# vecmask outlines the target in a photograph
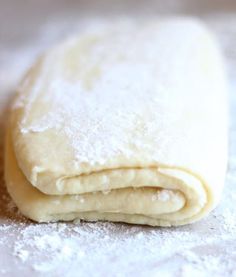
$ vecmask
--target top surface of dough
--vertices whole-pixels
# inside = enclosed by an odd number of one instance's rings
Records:
[[[154,23],[117,25],[87,33],[72,39],[54,48],[44,55],[28,73],[20,86],[18,95],[14,104],[11,120],[12,132],[16,157],[19,165],[28,180],[39,189],[48,193],[64,193],[63,187],[57,186],[55,180],[67,178],[68,184],[71,177],[107,169],[134,167],[145,167],[167,165],[188,170],[202,176],[208,181],[216,186],[223,177],[221,168],[222,162],[215,158],[216,148],[220,157],[224,157],[226,147],[218,147],[226,144],[226,132],[219,133],[219,129],[226,130],[224,106],[225,100],[225,82],[221,60],[215,43],[208,31],[199,22],[189,19],[177,19],[161,20]],[[222,116],[215,117],[219,110],[222,110]],[[211,172],[214,166],[215,172]]]

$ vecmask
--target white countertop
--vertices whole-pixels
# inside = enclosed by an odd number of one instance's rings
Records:
[[[0,1],[0,135],[1,149],[0,170],[1,174],[0,193],[0,276],[75,276],[202,276],[236,276],[236,95],[236,2],[219,0],[197,1],[164,1],[134,1],[129,0],[111,1],[106,0],[98,1],[66,1],[60,0],[40,1],[26,0]],[[176,228],[157,228],[108,223],[68,223],[38,224],[28,221],[19,214],[6,192],[3,180],[3,164],[2,160],[4,128],[7,114],[6,110],[17,82],[38,53],[45,49],[70,33],[76,32],[91,18],[98,21],[102,18],[108,20],[114,17],[154,16],[172,13],[191,14],[201,17],[217,35],[225,55],[229,74],[231,115],[230,138],[229,169],[224,192],[220,205],[205,219],[195,224]]]

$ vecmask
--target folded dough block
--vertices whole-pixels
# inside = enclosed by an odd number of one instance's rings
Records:
[[[104,220],[159,226],[181,225],[193,222],[207,215],[216,205],[222,192],[227,162],[227,99],[225,75],[221,57],[213,38],[202,23],[190,18],[171,18],[147,23],[120,23],[91,29],[53,48],[43,55],[29,71],[20,85],[12,107],[6,141],[5,176],[8,190],[16,204],[24,215],[38,222],[47,222],[61,220],[71,220],[78,218],[91,221]]]

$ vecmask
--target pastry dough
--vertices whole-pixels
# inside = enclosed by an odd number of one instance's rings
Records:
[[[190,18],[171,18],[147,23],[119,23],[92,29],[53,48],[43,55],[28,72],[20,85],[12,107],[7,134],[5,158],[5,177],[8,190],[16,204],[24,215],[38,222],[79,219],[90,220],[106,220],[158,226],[182,225],[196,221],[209,213],[219,201],[224,182],[227,160],[227,103],[226,84],[221,56],[212,36],[202,23]]]

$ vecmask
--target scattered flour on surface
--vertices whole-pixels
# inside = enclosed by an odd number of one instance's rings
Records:
[[[231,128],[231,139],[233,143],[230,154],[230,168],[222,201],[220,205],[210,216],[195,224],[176,228],[156,228],[99,222],[100,223],[85,223],[79,220],[69,223],[36,224],[29,221],[19,214],[2,185],[0,187],[0,275],[13,276],[14,266],[18,271],[19,275],[26,276],[102,276],[180,276],[185,277],[236,276],[236,208],[235,204],[236,196],[236,126],[235,121]],[[12,56],[12,50],[9,54],[9,60],[11,55],[12,64],[9,66],[8,58],[0,67],[0,87],[2,91],[10,92],[26,69],[39,49],[35,45],[34,49],[23,49]],[[230,50],[236,34],[236,24],[231,24],[231,30],[227,33],[228,14],[220,20],[219,25],[216,18],[209,19],[210,24],[227,43],[224,44],[227,58],[235,72],[236,67],[235,50]],[[164,192],[154,195],[166,202],[169,198],[169,193]],[[3,108],[7,101],[8,96],[1,94],[0,108]],[[236,96],[232,104],[236,107]],[[2,130],[0,134],[2,145]],[[231,91],[236,91],[234,86]],[[77,199],[83,202],[83,198]],[[5,125],[2,121],[1,127]],[[11,262],[6,263],[6,259]]]

